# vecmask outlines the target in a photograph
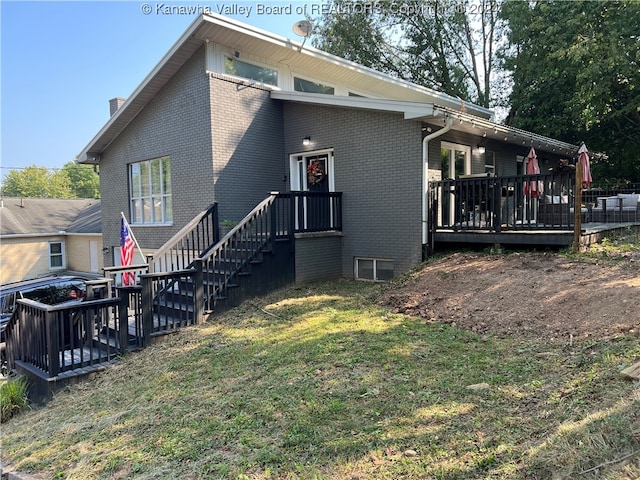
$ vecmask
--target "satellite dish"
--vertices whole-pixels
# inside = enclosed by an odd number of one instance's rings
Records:
[[[310,21],[306,20],[301,20],[296,22],[293,26],[293,30],[295,34],[302,37],[307,38],[312,34],[312,25]]]

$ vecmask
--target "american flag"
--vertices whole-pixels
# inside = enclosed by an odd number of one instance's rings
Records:
[[[123,267],[132,265],[135,245],[130,228],[124,217],[121,218],[121,229],[120,246],[121,250],[120,255],[120,262]],[[133,272],[128,271],[123,273],[122,285],[127,286],[135,285],[135,276]]]

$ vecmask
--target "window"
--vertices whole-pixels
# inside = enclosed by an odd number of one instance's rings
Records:
[[[316,93],[333,95],[336,90],[332,87],[314,82],[297,77],[294,77],[294,89],[295,91],[311,93]]]
[[[495,159],[495,152],[486,150],[484,154],[485,172],[491,176],[495,176],[496,172]]]
[[[64,242],[49,242],[49,268],[52,270],[65,268],[64,253]]]
[[[379,281],[387,281],[393,278],[393,272],[394,268],[392,260],[377,259],[371,258],[355,258],[355,278],[360,280]]]
[[[225,57],[225,73],[245,78],[270,85],[277,86],[278,76],[277,71],[269,68],[247,63],[234,58]]]
[[[131,223],[139,224],[166,224],[172,222],[171,172],[169,157],[162,157],[146,161],[136,163],[129,165],[130,193],[130,210]]]

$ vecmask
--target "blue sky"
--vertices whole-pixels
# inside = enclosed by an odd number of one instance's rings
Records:
[[[108,100],[118,96],[127,98],[176,41],[194,19],[194,15],[165,15],[162,7],[180,5],[207,7],[216,13],[225,8],[252,8],[249,15],[228,15],[233,18],[292,39],[300,40],[292,31],[292,24],[304,16],[294,13],[311,2],[273,2],[203,1],[191,2],[179,0],[138,2],[125,0],[108,2],[56,1],[37,2],[1,0],[0,5],[1,61],[1,125],[1,173],[3,177],[12,168],[22,168],[31,165],[59,168],[76,157],[109,118]],[[270,12],[257,13],[259,6],[276,6],[285,7],[291,5],[291,14]]]

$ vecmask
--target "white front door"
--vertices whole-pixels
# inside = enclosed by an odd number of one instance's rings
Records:
[[[308,152],[292,155],[290,157],[290,167],[291,191],[327,193],[335,191],[334,166],[333,150],[319,150],[321,151]],[[308,229],[312,220],[309,215],[309,199],[302,197],[301,202],[296,202],[296,229]],[[328,214],[333,216],[333,212],[329,209]]]

